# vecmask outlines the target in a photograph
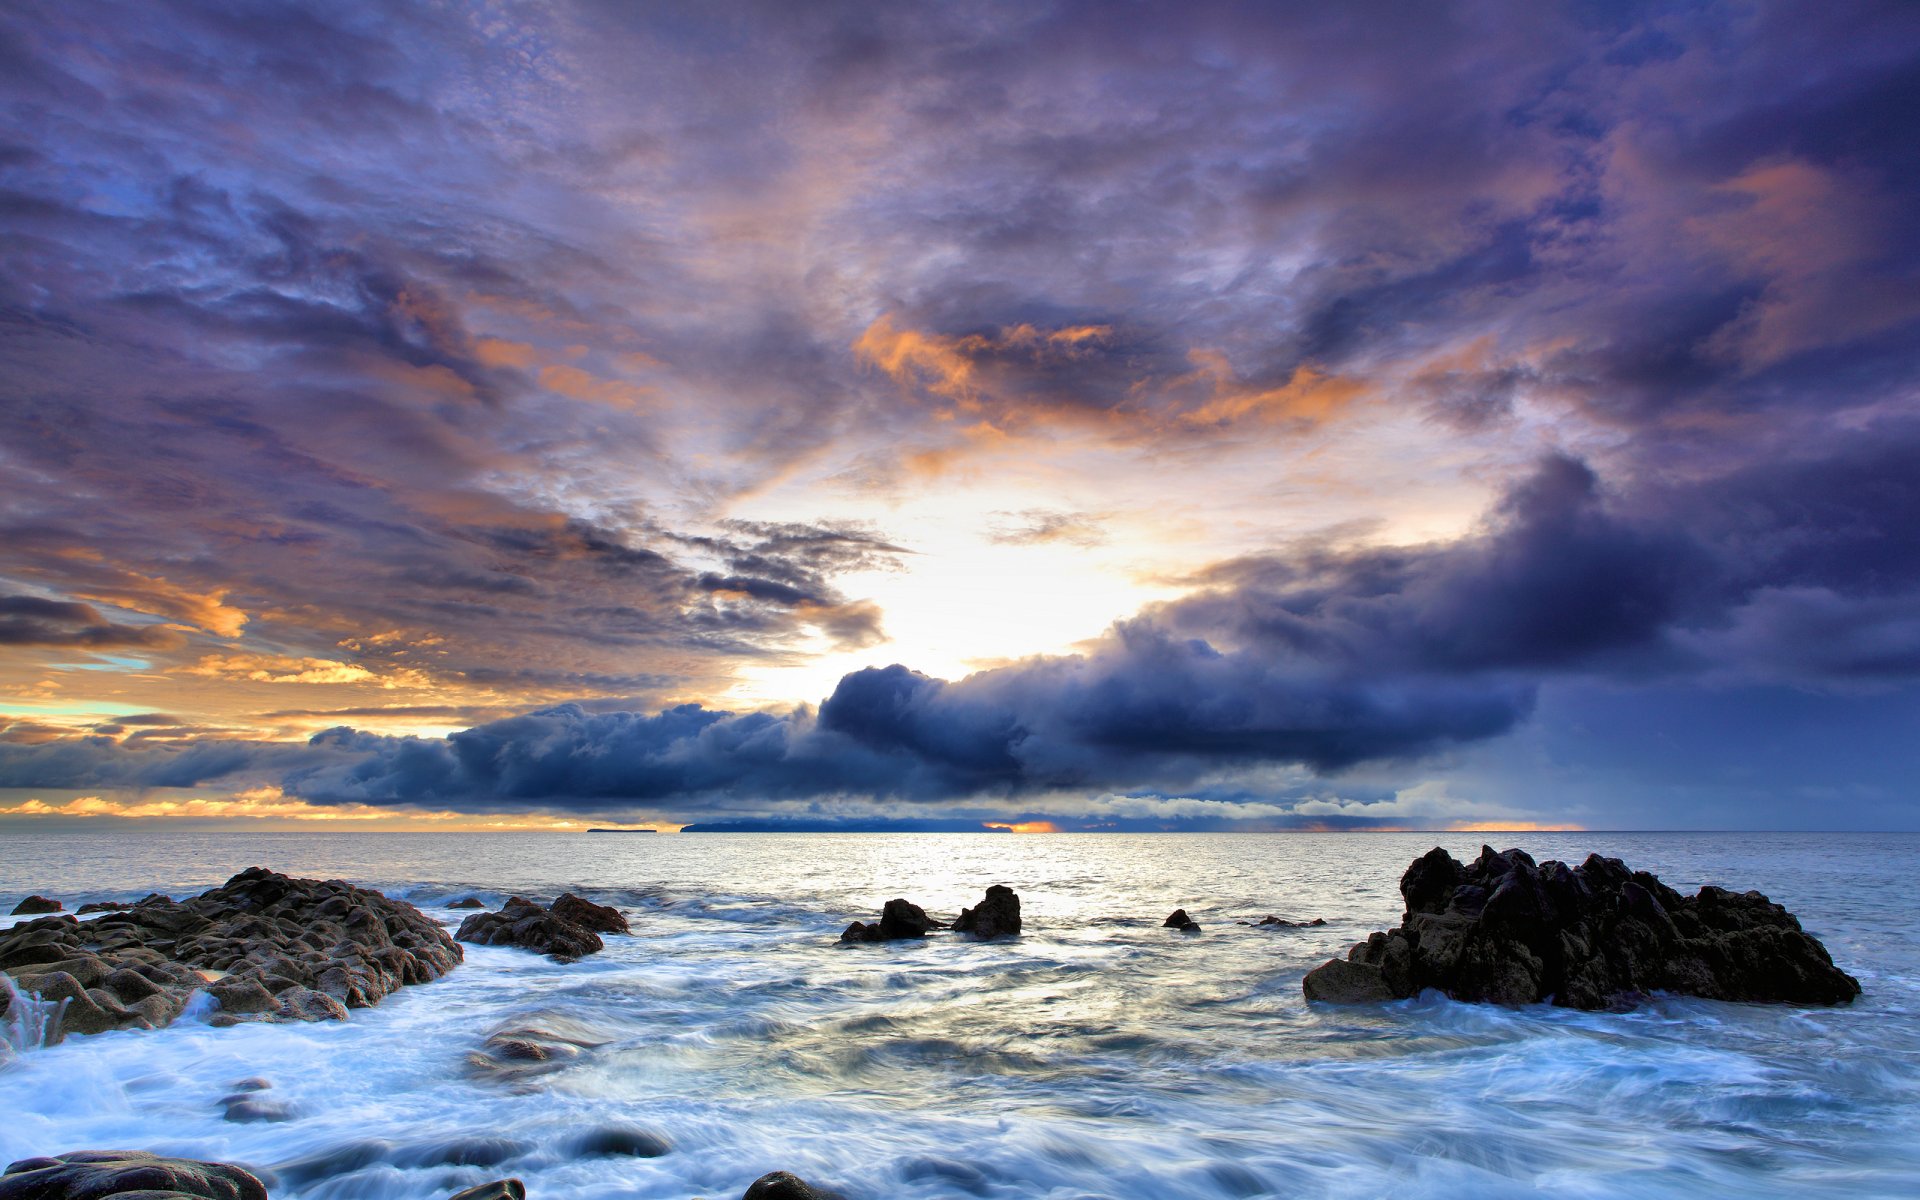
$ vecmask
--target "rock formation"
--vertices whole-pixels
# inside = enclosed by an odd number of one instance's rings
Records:
[[[160,895],[86,922],[67,915],[39,918],[0,932],[0,965],[20,988],[53,1003],[65,1001],[62,1031],[86,1034],[121,1028],[153,1028],[173,1021],[194,991],[204,988],[221,1006],[212,1021],[345,1019],[348,1009],[371,1006],[401,986],[434,980],[461,961],[461,952],[440,927],[409,905],[338,881],[303,880],[252,867],[218,888],[178,904]]]
[[[526,1191],[523,1182],[515,1177],[496,1181],[463,1190],[448,1198],[448,1200],[526,1200]]]
[[[598,933],[630,935],[631,930],[627,919],[617,909],[592,902],[572,893],[567,893],[560,896],[548,909],[553,915]]]
[[[1306,999],[1351,1004],[1408,997],[1431,986],[1458,1000],[1519,1004],[1547,1001],[1580,1009],[1624,1009],[1656,990],[1722,1000],[1815,1004],[1847,1003],[1860,993],[1858,982],[1834,966],[1824,945],[1803,931],[1795,917],[1757,891],[1734,893],[1710,886],[1684,897],[1647,872],[1631,872],[1617,859],[1591,855],[1577,868],[1553,860],[1540,864],[1518,849],[1497,853],[1485,846],[1476,862],[1464,866],[1438,847],[1410,865],[1399,886],[1407,907],[1401,925],[1353,946],[1346,960],[1332,960],[1304,977]]]
[[[64,906],[61,901],[40,895],[30,895],[21,901],[12,911],[12,915],[33,915],[57,913],[63,911]]]
[[[607,932],[627,932],[626,920],[616,911],[567,894],[547,910],[519,896],[510,897],[499,911],[478,913],[463,920],[455,936],[457,940],[482,945],[521,947],[568,961],[601,951],[605,946],[595,929],[571,918],[577,916],[592,920],[603,928],[617,921],[617,929],[608,928]]]
[[[137,1151],[87,1151],[13,1162],[0,1177],[0,1200],[103,1200],[120,1195],[130,1200],[267,1200],[267,1190],[258,1178],[237,1166],[163,1157]]]
[[[1328,922],[1323,918],[1317,918],[1307,921],[1291,921],[1282,919],[1272,915],[1268,915],[1256,922],[1240,922],[1238,923],[1265,928],[1312,928],[1325,926]]]
[[[899,939],[924,938],[930,930],[947,928],[944,924],[931,918],[921,907],[901,898],[886,901],[880,919],[870,924],[855,920],[843,932],[840,938],[841,942],[874,942]]]
[[[964,909],[953,925],[955,931],[971,934],[983,940],[1001,936],[1019,935],[1022,927],[1019,897],[1010,887],[996,884],[989,887],[982,902],[974,908]]]
[[[1198,933],[1202,931],[1199,924],[1190,918],[1185,908],[1174,910],[1163,922],[1163,927],[1176,929],[1184,933]]]

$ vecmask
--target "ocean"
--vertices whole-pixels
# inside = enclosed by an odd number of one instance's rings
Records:
[[[142,1149],[272,1170],[277,1200],[432,1199],[492,1178],[519,1176],[534,1200],[733,1200],[761,1173],[784,1169],[857,1200],[1330,1197],[1912,1197],[1920,1194],[1920,835],[1681,833],[1139,835],[25,834],[0,840],[0,900],[40,892],[77,902],[199,892],[250,865],[374,886],[454,926],[450,900],[579,892],[627,911],[635,936],[608,938],[606,952],[567,966],[517,950],[468,946],[463,967],[336,1024],[212,1027],[193,1014],[163,1031],[111,1033],[23,1051],[0,1070],[0,1161],[85,1149]],[[1299,988],[1305,971],[1400,917],[1399,874],[1435,843],[1467,859],[1486,841],[1572,862],[1599,851],[1678,887],[1757,888],[1787,906],[1865,988],[1853,1006],[1812,1010],[1662,998],[1624,1015],[1463,1005],[1434,996],[1366,1008],[1308,1007]],[[948,919],[994,882],[1019,891],[1027,930],[1018,940],[837,945],[840,929],[901,895]],[[494,1031],[524,1026],[563,1031],[588,1048],[524,1074],[477,1071],[468,1057]],[[292,1120],[235,1125],[218,1102],[243,1078],[266,1079]],[[673,1146],[651,1159],[583,1153],[582,1130],[640,1125]],[[1160,928],[1175,907],[1202,923],[1198,936]],[[1295,929],[1243,925],[1267,915],[1328,925]]]

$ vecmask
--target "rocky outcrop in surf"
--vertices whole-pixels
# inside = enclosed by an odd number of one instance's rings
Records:
[[[598,952],[605,947],[599,933],[630,933],[626,919],[615,909],[595,904],[568,892],[547,909],[519,896],[510,897],[498,912],[480,912],[463,920],[455,936],[460,941],[481,945],[520,947],[567,961]]]
[[[106,1200],[118,1196],[141,1200],[267,1200],[268,1192],[259,1179],[239,1166],[165,1157],[134,1151],[81,1151],[52,1157],[30,1158],[12,1163],[0,1177],[0,1200]]]
[[[218,1004],[214,1025],[248,1021],[344,1019],[349,1009],[372,1006],[399,987],[437,979],[461,961],[462,953],[441,928],[410,905],[342,882],[299,879],[253,867],[220,887],[179,903],[160,895],[85,922],[69,915],[39,918],[0,932],[0,965],[21,989],[50,1004],[64,1003],[59,1032],[89,1034],[115,1029],[159,1027],[177,1018],[194,992],[204,989]]]
[[[1172,928],[1184,933],[1201,933],[1201,926],[1191,918],[1185,909],[1181,908],[1173,911],[1162,923],[1163,928]]]
[[[1335,959],[1308,973],[1302,984],[1307,1000],[1354,1003],[1406,998],[1431,986],[1458,1000],[1514,1004],[1542,1002],[1588,1010],[1628,1008],[1655,991],[1723,1000],[1827,1005],[1849,1002],[1861,992],[1857,981],[1834,965],[1824,945],[1803,931],[1796,917],[1757,891],[1737,893],[1710,886],[1684,897],[1649,873],[1630,871],[1620,860],[1592,854],[1577,868],[1553,860],[1540,864],[1518,849],[1497,853],[1485,846],[1477,861],[1464,866],[1439,847],[1412,863],[1399,884],[1406,906],[1401,925],[1353,946],[1345,960]]]
[[[57,913],[63,911],[65,905],[59,900],[35,894],[27,897],[20,901],[12,911],[11,915],[35,915]]]
[[[952,926],[956,932],[967,933],[982,940],[1003,936],[1019,935],[1022,925],[1019,896],[1009,887],[996,884],[989,887],[981,903],[973,908],[963,910]]]
[[[875,942],[902,939],[924,938],[931,930],[947,928],[945,924],[930,917],[921,907],[901,898],[886,901],[879,919],[870,923],[855,920],[847,926],[840,938],[840,942]]]
[[[753,1182],[743,1195],[742,1200],[843,1200],[839,1194],[811,1185],[789,1172],[777,1171],[763,1176]]]

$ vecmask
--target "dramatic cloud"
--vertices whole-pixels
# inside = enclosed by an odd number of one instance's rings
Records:
[[[25,3],[0,26],[0,684],[0,787],[110,789],[274,786],[316,803],[766,816],[831,800],[1000,803],[1041,821],[1079,794],[1253,805],[1408,804],[1524,737],[1550,748],[1597,688],[1684,707],[1704,730],[1757,694],[1906,706],[1920,690],[1920,151],[1920,14],[1911,4],[1343,5],[712,5],[666,17],[650,7]],[[1844,782],[1866,753],[1818,763]]]

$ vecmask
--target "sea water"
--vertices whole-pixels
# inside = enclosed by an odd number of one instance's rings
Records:
[[[1327,1197],[1909,1197],[1920,1195],[1920,835],[1487,834],[1541,858],[1613,854],[1681,889],[1757,887],[1792,910],[1866,990],[1847,1008],[1802,1009],[1661,998],[1624,1015],[1458,1004],[1436,996],[1354,1009],[1305,1004],[1302,974],[1400,916],[1399,873],[1436,842],[1462,858],[1478,852],[1481,834],[1247,835],[602,835],[570,834],[8,835],[0,845],[0,900],[41,892],[77,902],[197,892],[250,865],[378,887],[455,926],[454,898],[579,892],[627,911],[635,933],[572,965],[512,949],[467,946],[464,966],[338,1023],[214,1028],[192,1015],[164,1030],[80,1037],[18,1053],[0,1069],[0,1161],[81,1149],[134,1148],[273,1171],[280,1200],[437,1198],[492,1177],[520,1176],[535,1200],[736,1198],[757,1175],[781,1168],[860,1200]],[[1027,930],[1016,940],[838,945],[841,927],[901,895],[948,919],[994,882],[1019,891]],[[491,1032],[524,1024],[566,1031],[591,1048],[542,1072],[502,1079],[467,1062]],[[581,1156],[579,1133],[616,1124],[656,1131],[673,1149],[655,1158]],[[251,1125],[225,1121],[220,1098],[257,1076],[292,1119]],[[1196,936],[1160,927],[1177,906],[1204,926]],[[1241,924],[1269,915],[1327,925],[1294,929]]]

